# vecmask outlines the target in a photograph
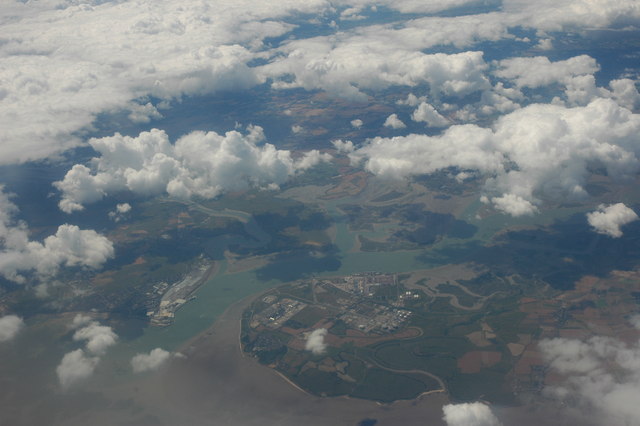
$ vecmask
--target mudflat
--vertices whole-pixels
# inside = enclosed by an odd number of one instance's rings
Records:
[[[446,394],[438,393],[423,396],[413,401],[399,401],[392,404],[380,404],[370,401],[345,398],[323,398],[310,395],[296,388],[273,370],[262,366],[254,359],[243,355],[239,347],[240,319],[242,312],[255,295],[230,306],[209,329],[187,342],[179,351],[185,357],[176,357],[161,371],[106,392],[110,398],[120,400],[109,409],[109,419],[98,419],[91,424],[182,425],[278,425],[286,426],[343,425],[444,425],[441,406],[447,402]],[[79,421],[90,420],[81,415]]]

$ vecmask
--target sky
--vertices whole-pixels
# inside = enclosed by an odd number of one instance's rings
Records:
[[[640,3],[636,0],[283,0],[279,1],[219,0],[51,0],[29,1],[4,0],[0,6],[0,276],[16,284],[53,279],[62,268],[78,266],[96,271],[116,255],[112,241],[85,225],[80,216],[87,206],[106,200],[111,205],[104,214],[117,221],[133,208],[127,201],[165,195],[186,200],[194,197],[213,198],[227,192],[255,188],[275,191],[292,178],[317,165],[342,156],[373,175],[398,180],[449,170],[456,180],[480,179],[480,200],[495,211],[514,216],[534,216],[560,200],[590,200],[586,184],[594,168],[603,168],[614,181],[626,182],[640,171],[640,49]],[[321,93],[351,105],[384,104],[390,112],[379,122],[356,116],[344,117],[354,140],[328,135],[324,144],[296,151],[265,130],[270,123],[255,122],[249,117],[228,128],[194,127],[178,135],[160,124],[189,100],[267,92],[281,95],[295,92]],[[108,326],[90,322],[79,325],[74,338],[87,346],[65,355],[57,371],[63,388],[91,373],[107,347],[118,340]],[[14,184],[16,171],[36,168],[60,170],[40,191],[42,204],[54,209],[59,222],[47,236],[33,230],[21,211],[31,188]],[[595,204],[586,219],[594,231],[608,238],[620,238],[626,224],[639,219],[634,208],[614,199],[610,204]],[[498,424],[484,406],[450,407],[445,419],[452,425]],[[155,368],[172,356],[159,348],[132,361],[138,371]],[[25,324],[9,313],[0,319],[0,341],[10,341]],[[639,390],[635,376],[609,396],[614,400]],[[603,386],[584,392],[586,402],[599,400],[593,393],[612,390]],[[558,341],[548,345],[549,357],[558,363]],[[294,123],[290,132],[303,135],[306,129]],[[321,333],[312,346],[323,350]],[[634,416],[623,412],[620,425]],[[593,359],[603,353],[589,349]],[[577,354],[588,350],[575,344]],[[611,410],[615,401],[600,409]]]

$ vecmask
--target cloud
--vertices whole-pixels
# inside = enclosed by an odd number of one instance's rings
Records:
[[[131,103],[129,107],[130,111],[131,111],[127,117],[134,123],[148,123],[152,121],[152,119],[159,119],[163,117],[162,115],[154,105],[149,102],[145,103],[147,104],[142,105],[135,103]]]
[[[365,17],[359,14],[362,12],[362,7],[350,7],[348,8],[343,10],[340,14],[340,20],[354,21],[359,20],[365,19]]]
[[[23,319],[15,315],[6,315],[0,318],[0,342],[5,342],[13,339],[20,331],[25,325]]]
[[[365,4],[371,3],[375,5],[381,6],[383,5],[391,9],[404,13],[435,13],[444,11],[449,9],[471,5],[476,5],[479,0],[432,0],[427,2],[412,0],[402,0],[398,1],[388,0],[379,0],[374,2],[357,0],[356,1],[344,2],[337,2],[338,4],[343,3],[354,4],[358,5],[359,10],[363,8]]]
[[[65,224],[60,226],[55,235],[46,237],[42,245],[32,242],[29,247],[40,257],[36,269],[45,273],[52,273],[57,270],[58,265],[71,266],[86,266],[90,268],[98,268],[113,256],[113,247],[111,242],[104,237],[92,230],[80,230],[77,226]]]
[[[538,212],[538,208],[529,201],[517,195],[507,193],[499,197],[494,197],[490,200],[496,209],[515,217],[531,215]]]
[[[92,230],[81,230],[75,225],[64,224],[59,226],[55,234],[45,238],[43,242],[29,241],[29,231],[25,222],[13,220],[13,216],[17,215],[18,209],[0,185],[0,274],[7,279],[17,282],[25,282],[24,272],[35,272],[39,278],[54,276],[62,266],[71,267],[84,267],[94,269],[101,267],[107,260],[113,257],[114,253],[113,244],[105,237]]]
[[[262,49],[265,38],[281,36],[295,27],[281,20],[307,13],[320,14],[331,6],[326,0],[294,1],[256,4],[247,0],[221,1],[213,5],[196,0],[186,0],[179,3],[150,0],[85,3],[70,1],[32,3],[9,0],[3,7],[0,17],[6,42],[0,43],[0,53],[4,66],[0,71],[0,129],[0,165],[46,158],[83,143],[79,135],[92,124],[98,115],[106,112],[125,111],[133,122],[147,122],[160,116],[156,106],[148,98],[170,101],[182,96],[210,93],[222,90],[242,90],[263,82],[247,64]]]
[[[543,50],[552,50],[553,48],[553,43],[552,39],[548,38],[543,38],[545,39],[540,39],[538,43],[535,47],[538,49]]]
[[[633,210],[622,203],[619,203],[607,206],[601,204],[596,211],[587,213],[587,219],[589,224],[593,227],[596,232],[615,238],[620,238],[623,234],[620,228],[622,226],[632,222],[638,220],[638,216]]]
[[[599,97],[620,98],[620,105],[627,107],[635,102],[633,91],[637,91],[626,82],[613,84],[619,86],[616,94],[604,88],[597,88],[594,74],[600,69],[594,58],[587,55],[581,55],[564,60],[553,62],[544,56],[532,57],[522,57],[506,59],[498,62],[498,68],[493,72],[496,76],[510,81],[515,84],[517,89],[525,87],[532,88],[539,88],[557,84],[564,86],[564,94],[568,105],[585,105]]]
[[[354,151],[355,149],[353,142],[349,141],[337,140],[333,140],[332,144],[336,150],[340,153],[350,153]]]
[[[329,153],[322,153],[317,150],[312,150],[305,153],[295,162],[294,167],[295,171],[306,170],[315,166],[323,162],[327,162],[331,161],[332,157]]]
[[[135,355],[131,360],[132,369],[134,373],[138,373],[156,370],[162,366],[171,356],[170,352],[167,351],[160,348],[155,348],[148,353],[150,354],[140,353]]]
[[[117,341],[117,336],[110,327],[101,325],[93,320],[92,322],[76,331],[73,337],[74,340],[79,341],[86,340],[86,349],[91,353],[95,355],[104,355],[107,348],[114,345]]]
[[[630,344],[625,343],[613,337],[595,336],[583,341],[573,339],[559,338],[543,340],[539,345],[552,370],[562,375],[562,379],[556,385],[545,388],[545,394],[561,401],[569,406],[576,407],[592,416],[597,423],[618,426],[639,425],[640,408],[636,402],[640,396],[640,344],[636,341]]]
[[[589,0],[539,0],[534,3],[517,0],[504,0],[503,5],[503,10],[507,16],[512,15],[514,22],[518,22],[526,28],[533,28],[545,31],[555,31],[612,27],[621,28],[630,25],[636,25],[640,19],[640,6],[633,0],[610,1],[602,3]]]
[[[378,91],[394,85],[413,86],[424,83],[429,85],[432,96],[448,95],[461,96],[488,89],[488,81],[484,73],[488,67],[482,58],[482,52],[467,51],[449,55],[441,53],[432,54],[422,53],[438,46],[454,46],[461,49],[482,41],[497,41],[503,39],[518,39],[508,31],[513,28],[540,29],[539,39],[547,38],[545,31],[585,28],[604,28],[623,19],[637,24],[640,19],[640,8],[631,0],[609,3],[606,8],[597,8],[588,0],[554,2],[550,0],[532,5],[516,0],[503,2],[500,12],[448,17],[426,17],[385,24],[363,26],[329,35],[285,42],[274,50],[269,64],[259,67],[258,74],[274,79],[273,87],[277,89],[302,87],[308,90],[322,89],[334,96],[360,101],[367,101],[366,91]],[[523,84],[534,72],[537,80],[544,79],[543,69],[550,72],[549,78],[554,79],[566,72],[592,73],[586,66],[593,65],[596,61],[578,58],[552,64],[545,58],[507,62],[513,69],[505,70],[505,75],[528,62],[535,67],[530,74],[526,69],[520,69]],[[391,7],[397,10],[415,10],[433,6],[429,3],[406,0],[394,3]],[[436,8],[445,7],[439,3]]]
[[[363,121],[359,119],[355,119],[350,122],[350,123],[352,127],[356,129],[360,129],[363,125]]]
[[[126,203],[120,203],[116,205],[116,209],[114,211],[110,211],[108,214],[109,218],[115,222],[118,222],[124,219],[131,210],[132,208],[130,204]]]
[[[483,52],[471,51],[452,54],[437,53],[433,54],[424,54],[414,46],[394,44],[376,34],[368,34],[346,35],[336,43],[335,38],[322,37],[288,42],[278,49],[279,54],[268,64],[261,67],[260,72],[267,78],[273,79],[272,88],[277,89],[288,89],[301,87],[310,90],[322,89],[333,96],[360,102],[367,101],[367,96],[362,90],[378,91],[394,85],[414,86],[427,83],[433,96],[447,95],[459,97],[488,88],[490,83],[484,73],[489,68],[483,58]],[[411,41],[402,39],[397,43],[409,43]]]
[[[449,120],[442,116],[438,112],[430,103],[422,102],[418,107],[412,114],[412,120],[419,122],[424,122],[430,127],[445,127],[450,124]]]
[[[156,129],[140,133],[138,137],[123,136],[117,133],[113,136],[90,140],[90,144],[99,155],[91,160],[92,168],[79,164],[74,165],[66,174],[63,180],[54,183],[55,187],[63,193],[59,208],[68,213],[84,209],[84,204],[95,202],[112,193],[128,190],[139,196],[151,196],[165,193],[176,198],[187,199],[194,195],[210,199],[226,191],[245,189],[249,187],[270,187],[284,183],[289,177],[322,161],[328,161],[331,157],[313,150],[294,161],[290,151],[277,149],[269,143],[265,143],[262,128],[250,125],[246,135],[233,130],[223,135],[213,132],[195,131],[181,137],[172,146],[165,131]]]
[[[510,214],[518,215],[534,213],[543,200],[581,199],[587,196],[584,186],[588,173],[588,165],[596,163],[605,167],[609,175],[615,179],[632,176],[640,169],[640,116],[619,105],[612,99],[598,98],[583,107],[566,107],[561,105],[535,104],[519,109],[498,118],[491,129],[469,124],[451,126],[439,135],[433,136],[412,134],[393,138],[374,137],[349,155],[353,163],[364,163],[365,169],[377,175],[399,178],[420,174],[428,174],[449,168],[476,171],[486,176],[484,190],[496,207]]]
[[[305,346],[305,349],[312,352],[315,355],[320,355],[324,353],[327,346],[324,340],[327,333],[327,329],[321,328],[315,330],[308,335]]]
[[[321,89],[334,96],[364,102],[371,93],[395,85],[412,86],[427,83],[433,97],[444,95],[463,96],[490,88],[485,72],[489,68],[482,58],[482,52],[467,51],[449,55],[441,53],[423,53],[439,46],[452,46],[462,49],[483,41],[511,39],[524,43],[532,43],[528,38],[521,39],[510,33],[511,29],[522,28],[538,30],[536,38],[548,41],[547,31],[605,28],[625,20],[632,24],[640,22],[640,8],[631,0],[609,3],[606,8],[597,8],[588,0],[547,1],[533,5],[517,0],[503,2],[499,12],[447,17],[425,17],[385,24],[359,26],[353,29],[319,37],[286,41],[271,52],[270,63],[259,67],[258,73],[265,79],[274,79],[273,88],[280,89],[303,87],[308,90]],[[594,59],[585,56],[552,63],[546,58],[525,58],[503,63],[505,76],[520,71],[519,80],[524,85],[529,78],[543,84],[547,71],[549,80],[559,79],[568,72],[577,75],[593,74]],[[405,0],[388,6],[397,10],[411,10],[434,6],[430,3]],[[445,7],[440,2],[435,8]],[[532,66],[531,71],[526,68],[527,64]]]
[[[443,406],[444,417],[443,417],[448,426],[501,426],[502,424],[493,413],[488,405],[480,402],[475,402],[473,403],[449,404]]]
[[[132,208],[130,204],[126,203],[121,203],[116,205],[116,212],[120,214],[125,214],[131,211]]]
[[[388,116],[385,121],[384,124],[385,127],[389,127],[395,129],[401,129],[406,128],[406,126],[398,117],[395,113]]]
[[[519,87],[524,87],[535,88],[550,85],[554,83],[566,83],[573,78],[578,76],[591,75],[598,71],[599,67],[594,58],[587,55],[581,55],[564,60],[552,62],[545,56],[532,57],[523,57],[507,59],[499,61],[498,69],[493,73],[499,77],[513,81]]]
[[[70,326],[71,329],[77,329],[83,327],[87,325],[93,321],[91,317],[86,315],[80,314],[76,314]]]
[[[85,341],[85,347],[74,350],[65,354],[56,370],[60,384],[64,390],[65,389],[91,376],[103,356],[108,348],[116,344],[118,337],[113,331],[111,327],[102,325],[88,316],[77,314],[70,325],[71,329],[77,329],[73,336],[73,341]]]
[[[524,96],[520,90],[516,88],[506,88],[502,82],[498,82],[492,89],[483,91],[478,105],[474,111],[473,105],[469,105],[452,113],[454,117],[461,121],[465,121],[464,116],[465,114],[473,115],[479,113],[488,116],[498,113],[502,114],[511,112],[521,107],[519,102],[524,100]]]
[[[78,349],[65,354],[60,363],[57,367],[56,372],[61,386],[65,389],[91,376],[99,362],[99,358],[87,356],[82,349]]]
[[[450,126],[442,135],[432,136],[413,134],[390,138],[377,137],[369,141],[350,155],[352,161],[358,162],[364,160],[366,169],[374,174],[387,177],[400,178],[416,174],[427,174],[451,167],[459,167],[465,169],[475,169],[487,172],[496,172],[502,169],[504,160],[503,155],[493,149],[492,131],[473,125]]]
[[[634,110],[640,103],[640,95],[633,80],[627,79],[618,79],[610,81],[609,85],[611,89],[610,96],[620,105],[630,110]]]
[[[406,96],[408,97],[405,99],[396,101],[397,106],[398,105],[405,105],[415,107],[419,105],[421,103],[426,102],[426,97],[424,96],[418,97],[412,93]]]
[[[595,59],[587,55],[581,55],[564,60],[552,62],[544,56],[532,57],[519,57],[502,60],[497,63],[497,69],[493,71],[493,74],[514,84],[516,87],[508,90],[518,90],[523,87],[532,88],[539,88],[557,84],[564,86],[564,96],[568,105],[586,105],[593,100],[601,97],[614,99],[620,106],[633,110],[640,102],[640,95],[633,81],[629,79],[612,80],[609,84],[610,89],[596,86],[595,74],[600,68]]]
[[[251,88],[274,77],[276,88],[299,87],[325,90],[334,95],[366,101],[364,90],[379,90],[395,85],[428,84],[433,92],[459,96],[486,89],[481,52],[464,52],[452,55],[423,53],[428,49],[444,45],[461,49],[485,41],[517,38],[509,31],[515,28],[534,29],[539,40],[548,40],[548,32],[638,25],[640,8],[635,0],[623,0],[595,3],[591,0],[492,1],[462,0],[418,1],[414,0],[382,1],[358,0],[331,2],[324,0],[292,0],[274,3],[221,0],[214,5],[195,0],[177,2],[149,0],[106,2],[26,2],[8,0],[0,15],[5,41],[0,46],[4,66],[0,71],[0,129],[0,164],[6,164],[46,158],[83,143],[82,136],[102,113],[124,113],[132,122],[145,123],[160,117],[160,106],[185,96]],[[345,19],[358,19],[359,24],[346,31],[335,29],[329,35],[299,40],[274,41],[296,28],[301,16],[311,15],[326,18],[339,14]],[[481,5],[494,12],[457,16],[427,16],[373,25],[362,19],[364,10],[384,6],[402,13],[431,14],[453,8]],[[254,65],[256,59],[266,59],[268,64]]]
[[[633,315],[629,320],[630,323],[635,329],[640,330],[640,314],[635,314],[637,315]]]

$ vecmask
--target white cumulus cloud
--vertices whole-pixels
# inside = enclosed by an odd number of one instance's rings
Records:
[[[57,367],[56,372],[61,386],[65,389],[91,376],[99,362],[99,358],[87,356],[82,349],[78,349],[65,354],[60,363]]]
[[[564,60],[553,62],[546,57],[542,56],[534,57],[523,57],[506,59],[499,62],[499,67],[494,73],[501,78],[512,80],[517,86],[534,88],[549,85],[555,83],[566,83],[576,76],[591,75],[598,71],[599,67],[594,58],[587,55],[581,55]]]
[[[596,211],[587,213],[587,219],[589,224],[593,227],[596,232],[615,238],[621,237],[623,234],[621,228],[623,226],[634,221],[638,220],[638,216],[634,210],[621,203],[610,205],[608,206],[600,205]]]
[[[385,127],[389,127],[395,129],[401,129],[406,127],[406,126],[398,117],[395,113],[388,116],[385,121],[384,124]]]
[[[515,28],[533,29],[540,41],[549,40],[548,32],[599,28],[637,26],[640,19],[640,7],[636,0],[599,1],[587,0],[503,0],[494,12],[457,16],[429,16],[372,25],[360,19],[381,5],[403,13],[432,14],[455,7],[478,4],[478,0],[441,0],[428,2],[415,0],[352,1],[296,0],[257,3],[249,0],[222,0],[211,3],[194,0],[137,0],[82,2],[69,0],[29,2],[6,0],[0,13],[3,36],[0,53],[4,66],[0,68],[0,163],[5,164],[46,158],[83,143],[82,136],[101,113],[122,112],[135,122],[144,123],[160,117],[159,107],[185,95],[199,95],[224,90],[243,90],[275,78],[274,88],[301,87],[312,90],[319,89],[347,98],[366,100],[367,92],[398,85],[428,84],[433,95],[464,95],[488,88],[482,52],[463,52],[449,55],[423,53],[428,49],[443,45],[464,48],[481,42],[518,38],[509,32]],[[363,24],[343,32],[335,26],[329,35],[276,42],[270,41],[293,31],[301,15],[325,16],[339,13],[345,19],[354,19]],[[254,59],[266,59],[267,63],[253,66]]]
[[[108,347],[113,346],[117,341],[117,336],[113,331],[111,327],[101,325],[97,322],[93,321],[75,332],[73,339],[77,341],[86,341],[86,349],[91,353],[95,355],[103,355]]]
[[[639,425],[640,407],[636,402],[640,399],[640,345],[637,341],[629,344],[612,337],[595,336],[583,341],[575,339],[558,338],[545,340],[540,343],[540,347],[553,371],[562,375],[562,379],[555,385],[545,389],[546,395],[560,400],[569,405],[590,413],[596,422],[613,426]]]
[[[133,122],[145,122],[161,116],[156,107],[147,100],[150,96],[167,102],[182,96],[253,87],[263,81],[248,64],[262,48],[264,38],[282,36],[294,27],[282,20],[300,13],[321,13],[331,6],[324,0],[298,0],[259,4],[248,0],[218,1],[214,4],[195,0],[176,2],[165,0],[79,2],[70,0],[31,2],[7,0],[0,11],[3,39],[0,49],[3,65],[0,69],[0,153],[0,165],[45,158],[82,143],[78,135],[92,124],[100,113],[118,111],[128,112]]]
[[[633,80],[626,78],[613,80],[609,84],[610,89],[611,87],[610,96],[620,105],[630,110],[634,110],[640,103],[640,94]]]
[[[56,370],[60,384],[64,390],[91,376],[107,349],[117,343],[118,336],[113,331],[111,327],[102,325],[88,316],[77,314],[70,325],[71,328],[76,330],[73,336],[73,340],[86,342],[84,348],[80,348],[65,354]]]
[[[415,174],[427,174],[451,167],[459,167],[467,169],[476,169],[488,172],[496,172],[502,169],[504,160],[503,155],[494,149],[491,130],[471,125],[450,126],[442,135],[432,136],[413,134],[390,138],[374,138],[361,147],[355,150],[351,155],[353,161],[365,160],[365,169],[377,175],[399,178]]]
[[[164,131],[155,129],[135,137],[118,135],[90,140],[90,144],[99,155],[92,160],[92,168],[77,163],[69,170],[62,181],[55,182],[54,186],[63,193],[59,208],[68,213],[84,209],[83,205],[100,200],[108,194],[120,191],[129,191],[142,196],[151,196],[165,193],[174,197],[185,199],[195,195],[211,199],[224,191],[245,189],[249,187],[270,187],[284,183],[292,175],[313,166],[322,161],[328,161],[331,157],[314,150],[306,153],[295,161],[290,151],[277,149],[269,143],[265,143],[262,128],[250,125],[246,136],[235,130],[222,135],[215,132],[196,131],[180,137],[173,146]]]
[[[109,218],[115,222],[118,222],[124,219],[127,215],[132,209],[131,205],[128,203],[118,203],[114,211],[110,211],[108,214]]]
[[[325,342],[325,337],[327,334],[327,330],[323,328],[315,330],[308,335],[305,345],[305,349],[312,352],[315,355],[319,355],[324,353],[327,346]]]
[[[522,216],[531,215],[538,212],[537,207],[527,200],[517,195],[508,193],[498,197],[494,197],[490,200],[494,207],[498,210],[515,217]]]
[[[353,152],[355,148],[353,144],[353,142],[349,141],[337,140],[333,140],[332,144],[336,150],[340,153],[349,153]]]
[[[156,348],[147,353],[140,353],[135,355],[131,360],[132,369],[134,373],[138,373],[155,370],[161,367],[171,356],[170,352],[167,351],[160,348]]]
[[[422,102],[418,107],[412,114],[412,120],[419,122],[424,122],[430,127],[445,127],[450,124],[449,120],[442,116],[430,103]]]
[[[418,97],[412,93],[406,96],[408,97],[405,99],[396,101],[396,104],[401,105],[405,105],[413,107],[415,107],[422,103],[426,102],[426,97],[424,96]]]
[[[117,213],[124,214],[125,214],[131,211],[132,208],[130,204],[126,203],[119,203],[121,204],[117,204],[116,209]]]
[[[8,341],[13,339],[25,325],[23,319],[15,315],[6,315],[0,318],[0,342]]]
[[[63,266],[71,267],[76,266],[86,267],[95,269],[100,267],[114,255],[113,244],[105,237],[92,230],[81,230],[77,226],[68,224],[60,225],[55,234],[45,238],[43,242],[30,241],[28,228],[25,222],[13,220],[14,216],[19,210],[0,185],[0,274],[9,280],[20,282],[25,280],[23,273],[34,272],[41,277],[52,276]]]
[[[502,424],[494,414],[488,405],[480,402],[474,402],[472,403],[448,404],[443,407],[444,416],[443,417],[448,426],[501,426]]]
[[[84,315],[79,313],[75,315],[70,326],[71,329],[78,329],[83,327],[87,325],[93,321],[91,317],[87,315]]]
[[[516,86],[509,90],[518,90],[523,87],[538,88],[557,84],[564,88],[564,97],[568,105],[585,105],[599,97],[614,99],[619,105],[631,110],[640,102],[640,95],[633,81],[629,79],[622,79],[612,80],[609,84],[609,89],[596,86],[595,74],[600,68],[595,59],[587,55],[580,55],[568,59],[552,62],[545,56],[531,57],[519,57],[502,60],[498,62],[493,74],[509,81]]]
[[[581,199],[588,196],[584,187],[588,172],[588,165],[596,162],[603,165],[614,179],[631,176],[640,169],[640,116],[621,106],[611,99],[597,98],[585,106],[569,108],[561,105],[533,104],[500,117],[490,129],[471,124],[451,126],[439,135],[433,136],[412,134],[393,138],[373,138],[350,154],[353,163],[363,162],[366,169],[374,174],[398,178],[419,174],[427,174],[452,167],[464,170],[478,171],[486,176],[485,190],[497,208],[513,215],[531,214],[543,200]]]
[[[485,73],[488,67],[483,58],[483,52],[473,51],[450,54],[438,53],[426,55],[411,45],[402,46],[394,44],[373,34],[366,35],[348,36],[336,43],[335,39],[319,37],[312,39],[291,41],[279,49],[286,57],[279,56],[272,62],[262,67],[261,71],[267,77],[275,79],[272,87],[276,89],[285,89],[301,87],[309,90],[322,89],[331,95],[356,101],[365,101],[367,97],[362,90],[379,90],[395,85],[415,86],[419,84],[428,84],[434,97],[443,94],[459,97],[488,88],[490,85]],[[410,41],[396,40],[400,43],[410,43]],[[296,79],[290,81],[292,74]]]

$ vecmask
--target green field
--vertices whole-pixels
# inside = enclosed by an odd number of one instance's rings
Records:
[[[460,305],[466,307],[470,307],[474,306],[479,299],[476,297],[471,295],[463,290],[459,287],[454,285],[444,283],[446,284],[440,284],[437,288],[439,292],[455,296],[457,300]]]
[[[390,402],[400,399],[411,399],[416,397],[420,394],[429,390],[437,389],[437,383],[431,379],[431,381],[418,379],[411,375],[394,373],[378,368],[373,368],[368,370],[363,381],[354,389],[352,396],[360,398],[369,399],[385,402]]]

